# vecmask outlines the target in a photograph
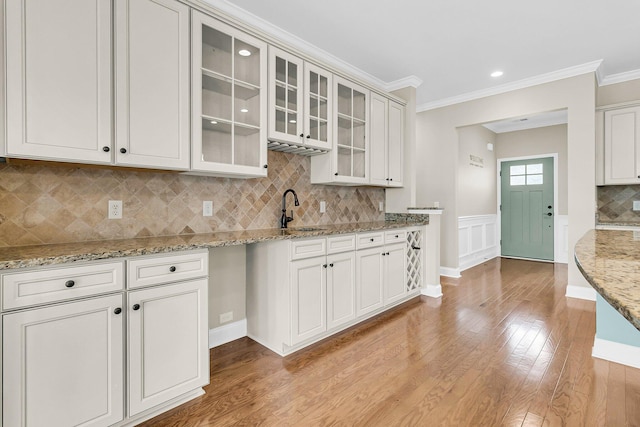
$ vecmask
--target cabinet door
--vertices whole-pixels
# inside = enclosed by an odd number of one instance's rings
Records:
[[[269,104],[270,108],[269,121],[269,140],[302,144],[303,140],[303,63],[301,59],[269,45]]]
[[[5,0],[6,45],[7,154],[18,157],[90,163],[110,163],[111,156],[111,0],[63,0],[29,3],[25,0]]]
[[[604,169],[605,175],[604,180],[605,184],[633,184],[640,183],[640,107],[632,107],[608,111],[605,112],[605,136],[604,140],[605,148],[605,165]]]
[[[388,148],[388,111],[389,101],[380,95],[371,93],[370,130],[370,184],[385,186],[389,184],[388,162],[387,156]]]
[[[388,120],[388,143],[387,150],[389,187],[402,187],[403,183],[403,172],[404,132],[404,115],[405,107],[393,101],[389,101]]]
[[[186,282],[131,292],[128,299],[128,382],[129,417],[209,383],[209,375],[207,301],[207,278]]]
[[[115,2],[115,104],[116,109],[115,154],[117,164],[134,166],[184,170],[189,168],[190,129],[189,56],[189,7],[173,0],[124,0]]]
[[[5,426],[106,426],[122,421],[124,396],[123,391],[123,340],[124,312],[115,313],[119,307],[122,311],[122,295],[115,295],[3,315],[3,421]]]
[[[355,318],[355,269],[356,265],[355,258],[355,252],[347,252],[327,257],[328,268],[327,269],[327,328],[332,329],[352,320]]]
[[[358,317],[383,307],[383,264],[382,259],[383,247],[374,248],[357,251],[356,260],[356,313]]]
[[[305,62],[304,67],[304,97],[305,126],[304,131],[304,141],[305,145],[322,149],[331,149],[332,143],[332,131],[331,126],[333,114],[332,96],[332,74],[325,70],[312,64]]]
[[[405,297],[407,292],[406,277],[406,261],[407,257],[406,250],[406,242],[385,246],[384,266],[385,274],[384,295],[385,305],[390,304]]]
[[[267,176],[267,135],[266,131],[267,103],[266,43],[206,15],[193,11],[192,19],[192,171],[224,176],[251,177]]]
[[[326,331],[327,327],[326,320],[326,274],[327,266],[325,257],[320,257],[291,262],[291,341],[292,345],[299,343]]]

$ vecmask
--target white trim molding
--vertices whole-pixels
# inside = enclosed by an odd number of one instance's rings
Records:
[[[569,261],[568,227],[569,218],[568,215],[555,215],[554,234],[554,262],[567,264]]]
[[[458,218],[459,260],[459,266],[462,271],[499,256],[500,248],[498,244],[497,219],[497,214],[489,214],[485,215],[464,216]]]
[[[459,278],[461,277],[460,270],[459,268],[453,268],[444,266],[440,266],[440,275],[442,276],[454,278]]]
[[[442,286],[439,284],[435,285],[427,284],[426,287],[422,288],[421,290],[421,294],[430,297],[434,298],[438,298],[442,296],[443,295],[442,290]]]
[[[418,112],[422,112],[469,101],[538,85],[564,79],[590,73],[596,72],[602,63],[602,60],[598,60],[587,63],[535,76],[506,84],[467,93],[439,100],[418,105],[416,109]]]
[[[247,319],[243,319],[238,321],[220,326],[209,330],[209,348],[213,348],[235,340],[247,336]]]
[[[636,368],[640,369],[640,347],[633,346],[616,342],[595,338],[592,350],[592,356],[598,358]]]
[[[384,86],[385,90],[389,92],[408,87],[418,88],[424,81],[415,75],[411,75],[391,82],[386,83]]]
[[[566,297],[579,299],[592,301],[596,301],[596,292],[593,288],[589,287],[573,285],[568,285],[566,289]]]
[[[610,75],[606,76],[599,80],[599,86],[605,86],[637,79],[640,79],[640,69],[636,69],[638,70],[633,70],[625,72]]]

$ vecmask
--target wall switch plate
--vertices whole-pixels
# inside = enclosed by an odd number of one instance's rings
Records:
[[[635,211],[640,211],[640,201],[636,200],[634,200],[632,210]]]
[[[325,213],[326,211],[326,202],[324,201],[320,201],[320,213]]]
[[[224,313],[223,313],[219,315],[219,323],[221,324],[229,322],[233,320],[233,311],[228,312]]]
[[[213,202],[211,201],[203,201],[203,216],[208,217],[214,216],[213,215]]]
[[[379,202],[379,210],[380,212],[384,211],[384,202]]]
[[[120,200],[109,200],[108,205],[108,219],[122,219],[123,209],[122,201]]]

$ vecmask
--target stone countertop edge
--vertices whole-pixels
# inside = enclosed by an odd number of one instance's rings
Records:
[[[640,331],[640,240],[634,240],[634,231],[612,230],[590,230],[576,244],[574,255],[575,262],[583,275],[596,291],[613,307],[629,321],[634,327]]]
[[[377,221],[379,222],[354,223],[331,225],[317,225],[318,230],[308,231],[298,231],[293,227],[284,232],[280,229],[266,229],[218,232],[213,233],[125,239],[11,247],[0,247],[0,272],[4,270],[26,268],[82,261],[89,261],[190,250],[248,244],[274,240],[293,239],[334,235],[427,225],[429,221]]]

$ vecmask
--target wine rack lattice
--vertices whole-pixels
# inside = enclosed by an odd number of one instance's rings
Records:
[[[411,291],[421,287],[422,279],[422,259],[421,255],[422,233],[420,230],[415,230],[407,232],[407,291]]]

